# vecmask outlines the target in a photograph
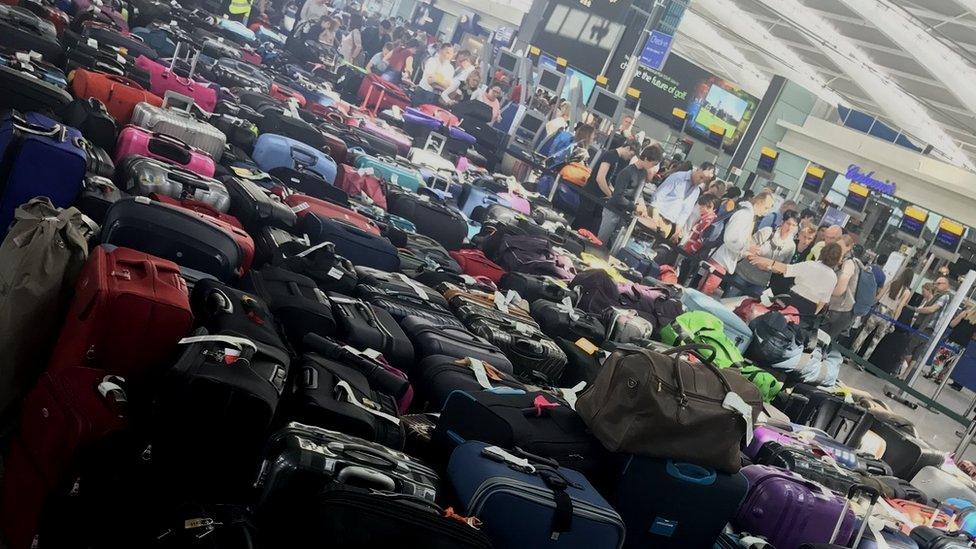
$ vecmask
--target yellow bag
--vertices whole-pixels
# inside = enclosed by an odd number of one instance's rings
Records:
[[[582,252],[579,257],[584,266],[589,269],[600,269],[605,271],[615,283],[625,283],[629,282],[626,278],[622,276],[616,268],[608,262],[599,257],[586,252]]]
[[[581,187],[585,185],[591,174],[589,167],[582,163],[576,162],[565,164],[559,174],[562,179],[570,183]]]

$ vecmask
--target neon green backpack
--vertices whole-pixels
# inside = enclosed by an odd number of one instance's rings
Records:
[[[744,358],[741,352],[724,331],[724,322],[707,311],[691,311],[679,315],[674,322],[662,329],[660,335],[662,342],[673,346],[693,344],[707,345],[716,353],[711,358],[713,363],[720,368],[736,367],[742,375],[754,383],[759,389],[764,401],[770,402],[783,387],[783,383],[779,381],[770,373],[756,366]]]

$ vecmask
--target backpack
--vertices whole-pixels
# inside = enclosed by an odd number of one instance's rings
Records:
[[[705,231],[702,237],[702,244],[698,252],[698,257],[707,257],[724,242],[724,236],[726,227],[729,221],[734,214],[744,209],[744,206],[738,205],[734,210],[719,215]]]
[[[854,298],[855,302],[852,311],[855,316],[861,316],[867,314],[876,303],[876,298],[879,288],[871,266],[866,266],[859,260],[855,258],[853,260],[858,270]]]
[[[761,367],[787,369],[783,363],[803,353],[802,336],[797,327],[789,323],[784,315],[776,311],[770,311],[750,321],[749,326],[755,336],[744,354]]]

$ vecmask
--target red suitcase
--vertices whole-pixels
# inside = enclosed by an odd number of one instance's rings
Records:
[[[186,284],[177,265],[170,261],[128,248],[109,249],[99,245],[93,251],[79,275],[70,309],[49,363],[50,371],[83,366],[98,368],[110,373],[134,378],[146,373],[167,360],[175,349],[178,341],[191,331],[193,321]]]
[[[340,221],[374,235],[379,236],[381,232],[377,224],[367,217],[354,211],[336,204],[301,194],[294,194],[284,198],[284,202],[290,206],[300,219],[310,212],[320,217]]]
[[[231,225],[239,229],[244,230],[243,226],[235,216],[218,211],[206,203],[192,199],[183,199],[181,200],[157,193],[150,193],[149,197],[154,200],[189,210],[215,218]]]
[[[19,431],[5,460],[4,482],[0,494],[0,530],[10,549],[27,549],[31,547],[45,499],[57,488],[65,483],[81,455],[99,441],[126,428],[125,396],[118,378],[100,370],[82,367],[66,367],[43,374],[24,402]]]
[[[489,279],[497,285],[506,271],[497,264],[488,259],[481,250],[473,249],[463,249],[459,250],[450,251],[449,254],[461,266],[463,273],[473,277],[484,277]]]
[[[322,131],[327,145],[322,149],[338,164],[344,164],[348,159],[348,150],[347,145],[341,137],[327,131]]]
[[[255,251],[255,244],[251,236],[245,230],[224,221],[199,212],[193,211],[196,215],[231,234],[235,240],[242,253],[243,259],[240,271],[239,276],[243,277],[247,274],[253,262]]]
[[[384,210],[387,210],[387,202],[385,194],[383,181],[377,177],[367,172],[362,171],[349,165],[339,164],[335,181],[335,186],[346,192],[350,196],[357,197],[364,193],[378,206]]]

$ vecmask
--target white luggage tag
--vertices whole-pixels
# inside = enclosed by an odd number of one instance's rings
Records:
[[[310,247],[294,256],[300,258],[305,257],[318,250],[332,243],[330,241],[326,241]],[[309,242],[309,238],[307,234],[303,235],[306,246]]]
[[[349,403],[371,414],[391,422],[396,425],[400,425],[400,420],[396,417],[381,411],[362,402],[355,396],[352,387],[345,381],[340,381],[336,383],[335,389],[338,397],[343,397]]]
[[[557,308],[562,312],[564,312],[569,315],[570,320],[575,321],[579,319],[579,314],[573,305],[572,297],[566,295],[561,302],[557,304]]]
[[[530,474],[534,474],[536,470],[534,466],[530,463],[528,459],[520,458],[497,446],[489,446],[482,449],[482,454],[492,460],[508,464],[521,471]]]
[[[429,296],[425,290],[413,280],[407,277],[401,273],[397,273],[396,276],[402,280],[406,284],[422,299],[426,302],[429,298]]]
[[[723,400],[722,407],[726,409],[737,413],[745,420],[746,428],[746,444],[751,444],[753,437],[753,430],[752,409],[736,392],[728,392]]]
[[[585,381],[580,381],[578,384],[570,388],[557,388],[561,396],[567,403],[571,409],[575,410],[575,405],[578,399],[578,395],[587,385]]]
[[[364,356],[370,359],[375,361],[382,356],[381,352],[371,348],[367,348],[366,350],[360,350],[348,345],[346,345],[341,348],[357,356]]]
[[[505,295],[498,291],[495,291],[493,301],[496,308],[504,313],[508,314],[508,302],[506,299]]]
[[[483,362],[479,359],[469,358],[469,367],[473,372],[478,383],[483,389],[490,390],[494,388],[490,382]]]
[[[233,364],[240,359],[244,348],[250,348],[253,352],[257,352],[257,347],[255,343],[248,339],[234,336],[220,335],[202,335],[183,338],[178,343],[182,345],[204,342],[217,342],[229,345],[223,349],[223,362],[228,365]]]

